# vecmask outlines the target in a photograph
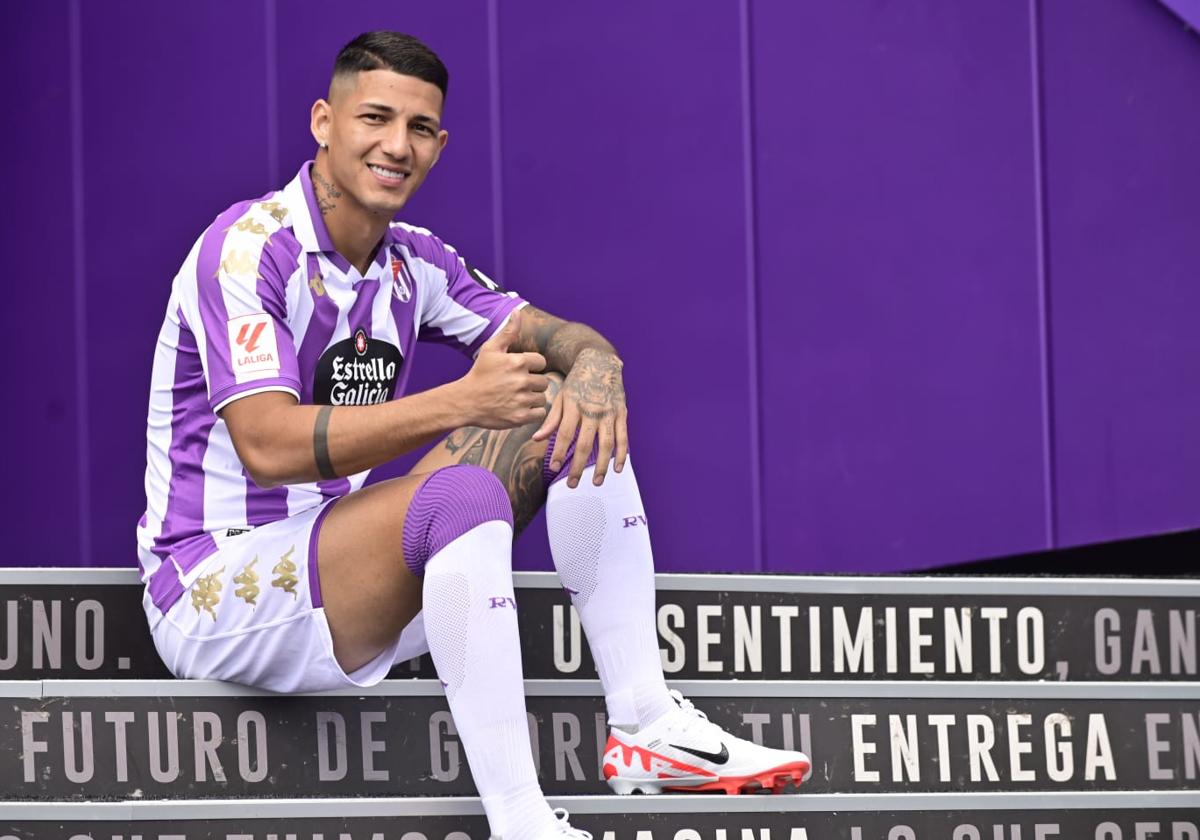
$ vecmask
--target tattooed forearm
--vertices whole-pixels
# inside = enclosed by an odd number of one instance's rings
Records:
[[[329,421],[332,410],[332,406],[323,406],[318,412],[314,426],[314,455],[318,473],[322,479],[330,480],[338,477],[332,465],[328,445],[328,429]]]
[[[530,306],[522,311],[522,331],[526,333],[527,339],[521,349],[539,352],[546,357],[548,369],[565,374],[571,371],[580,355],[585,350],[596,350],[616,357],[616,351],[612,344],[596,331],[583,323],[569,322]]]
[[[332,182],[323,177],[314,165],[311,170],[311,175],[321,215],[325,215],[337,206],[334,200],[342,197],[342,192],[335,187]]]

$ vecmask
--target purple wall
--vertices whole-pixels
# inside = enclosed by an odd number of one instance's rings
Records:
[[[441,165],[406,213],[547,310],[593,323],[627,356],[635,465],[650,507],[660,570],[770,571],[903,569],[1200,525],[1200,343],[1193,323],[1200,304],[1199,38],[1155,0],[1031,0],[1029,4],[711,2],[573,4],[476,0],[406,5],[374,0],[331,8],[314,0],[223,0],[189,6],[56,0],[6,11],[12,48],[3,55],[28,127],[6,137],[21,212],[10,211],[3,242],[51,263],[19,284],[3,330],[9,359],[35,359],[53,373],[4,372],[13,403],[10,564],[133,565],[133,527],[143,507],[144,422],[151,350],[173,274],[200,230],[230,202],[281,185],[312,152],[307,117],[339,46],[366,28],[402,28],[431,42],[453,73],[446,120],[452,140]],[[465,370],[461,356],[424,345],[414,384],[423,388]],[[517,549],[519,567],[548,567],[544,529],[537,522]]]

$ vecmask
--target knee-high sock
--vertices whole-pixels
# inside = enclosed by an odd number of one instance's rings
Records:
[[[556,820],[540,789],[533,761],[527,721],[511,564],[512,527],[507,495],[497,479],[481,468],[453,467],[429,478],[410,508],[405,527],[405,557],[411,569],[423,572],[424,623],[430,650],[494,836],[512,840],[541,840],[555,832]],[[470,510],[463,515],[464,499]]]
[[[551,479],[547,501],[547,525],[553,560],[560,578],[578,612],[604,688],[610,725],[634,730],[648,724],[674,706],[665,687],[656,628],[654,571],[647,518],[630,461],[619,474],[610,469],[601,487],[592,486],[593,465],[586,469],[577,488],[568,488],[564,471]]]

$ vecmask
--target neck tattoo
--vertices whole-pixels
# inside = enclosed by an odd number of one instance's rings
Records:
[[[342,197],[342,193],[328,180],[323,177],[314,166],[311,171],[312,180],[315,187],[314,191],[317,198],[319,210],[322,216],[326,215],[337,206],[334,200]]]

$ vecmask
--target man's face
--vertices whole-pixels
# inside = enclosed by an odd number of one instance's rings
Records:
[[[437,85],[388,70],[371,70],[335,79],[331,87],[330,101],[319,100],[312,109],[312,129],[317,141],[327,143],[328,165],[335,187],[364,208],[390,217],[400,210],[421,184],[445,145],[448,135],[440,126],[443,96]]]

